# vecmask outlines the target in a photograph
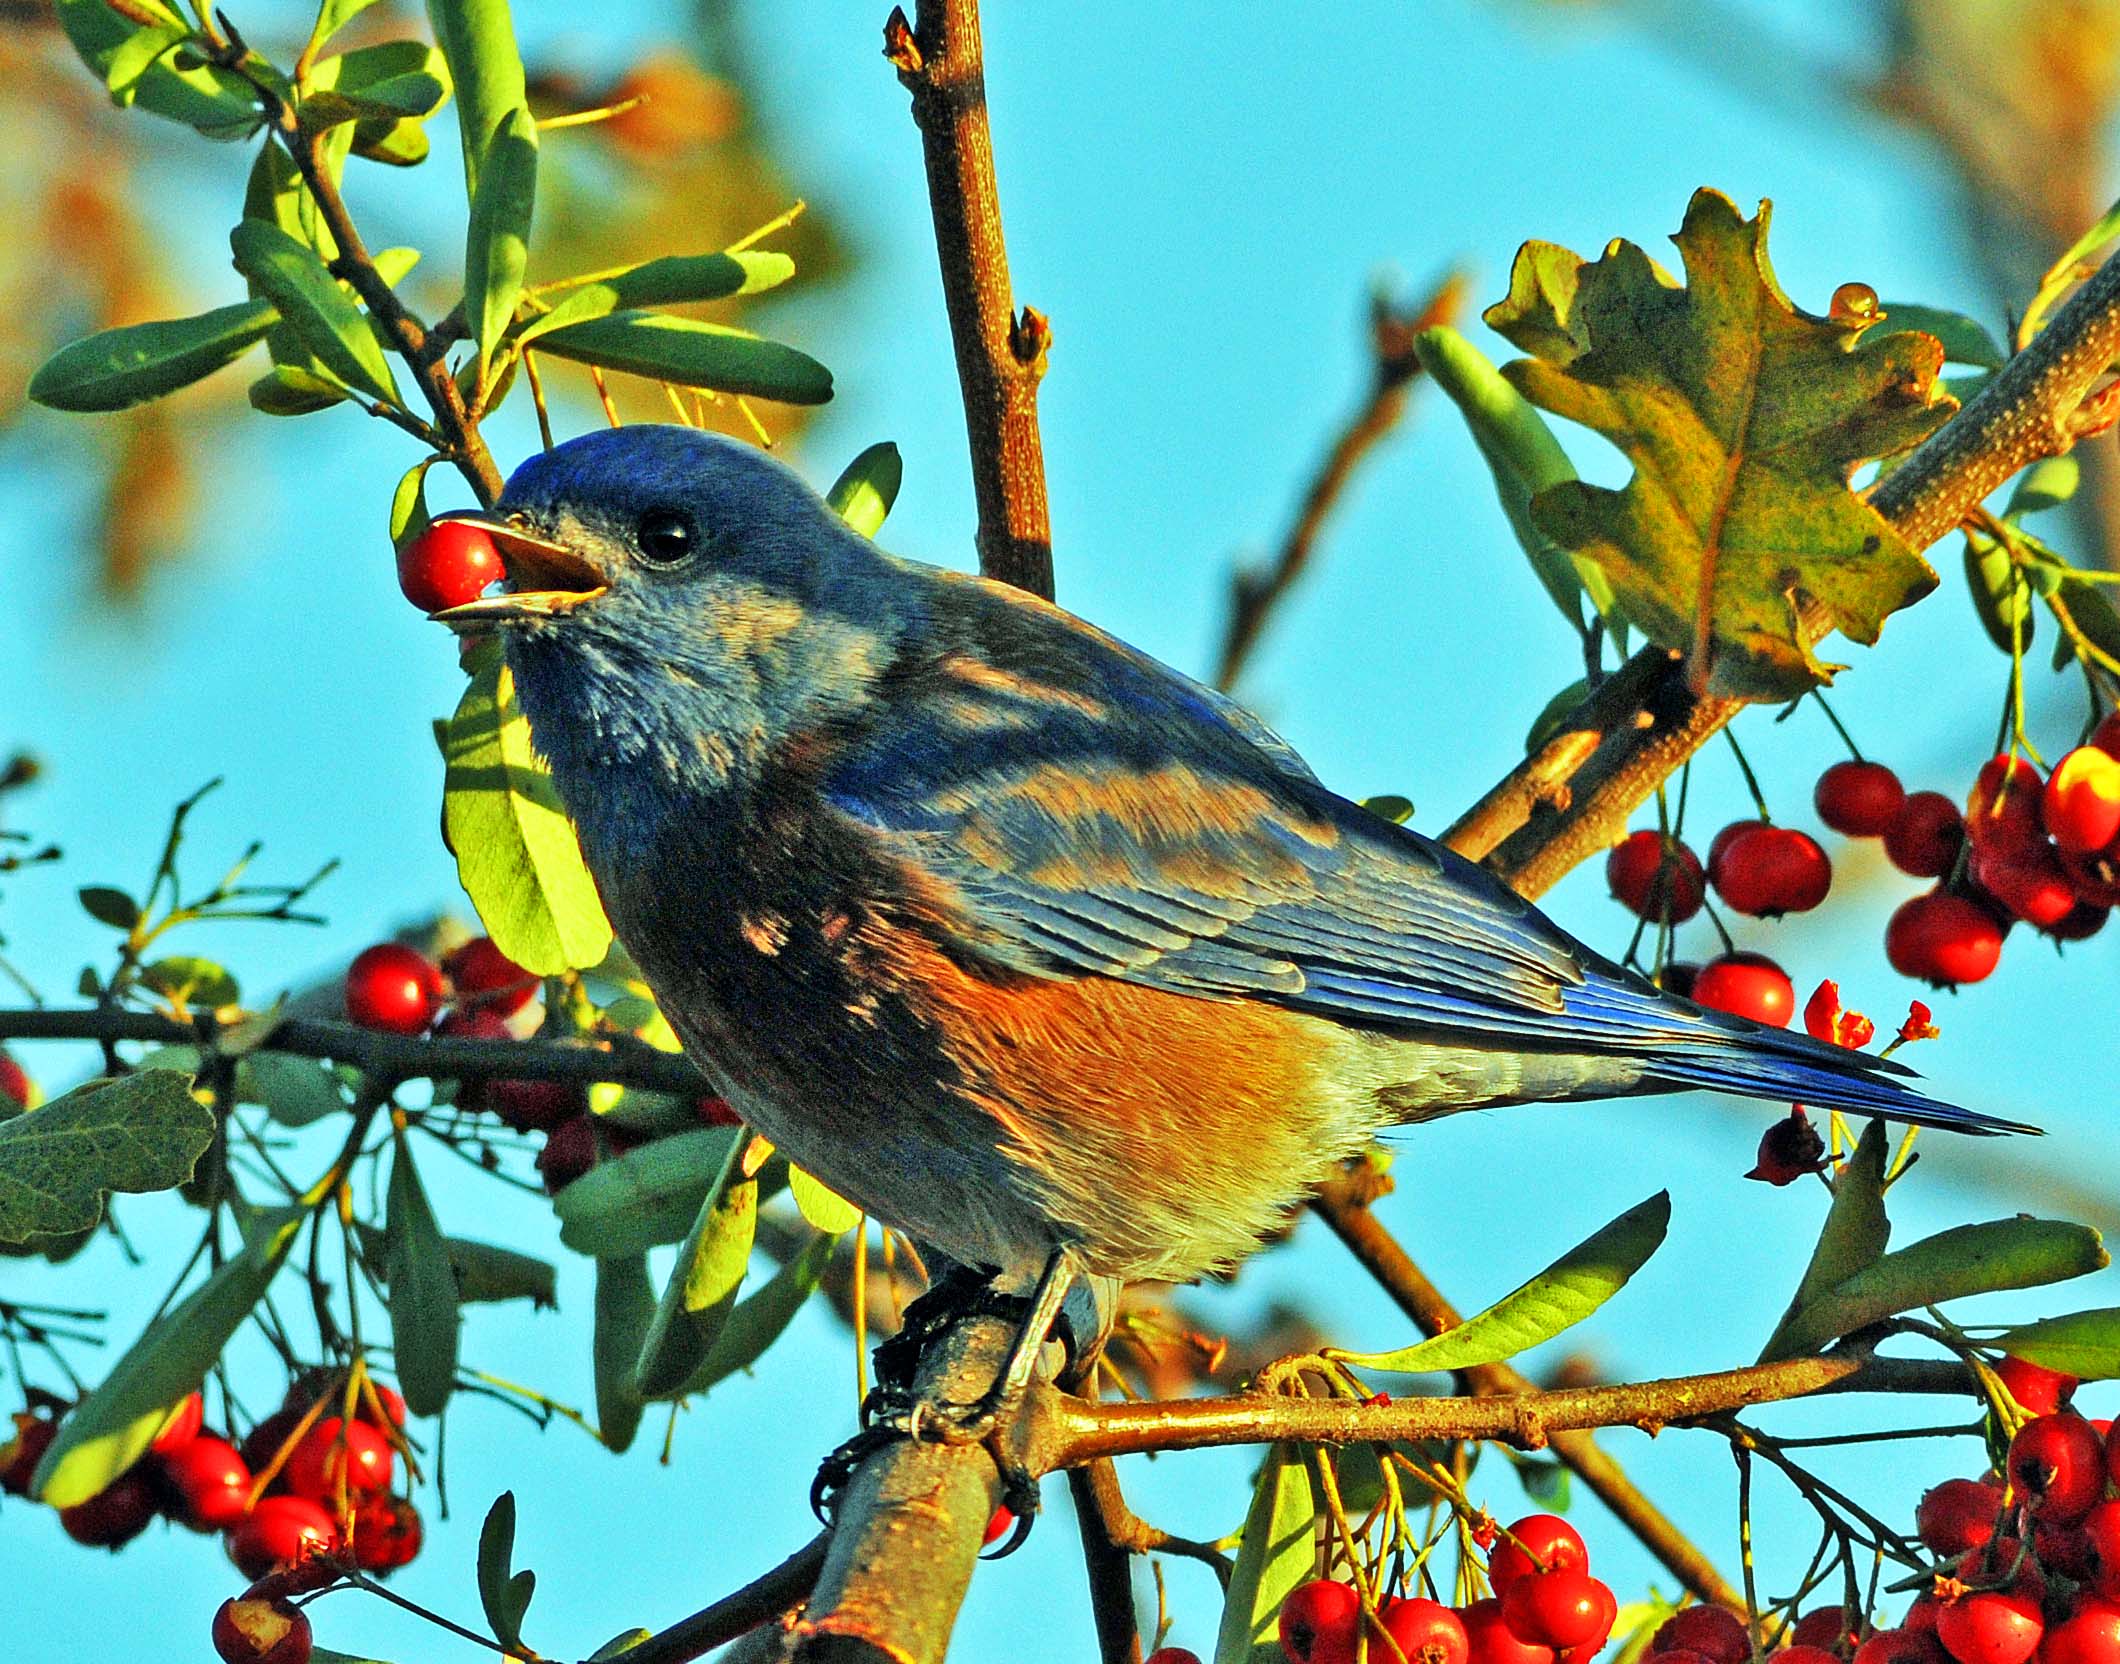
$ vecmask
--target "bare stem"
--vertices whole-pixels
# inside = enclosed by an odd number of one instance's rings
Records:
[[[822,1533],[789,1558],[736,1591],[626,1650],[629,1664],[684,1664],[778,1618],[808,1597],[824,1564],[828,1539]]]

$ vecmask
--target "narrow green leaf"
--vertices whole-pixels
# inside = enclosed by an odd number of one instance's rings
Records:
[[[93,1080],[32,1111],[0,1121],[0,1243],[87,1228],[102,1216],[104,1196],[115,1191],[142,1193],[167,1189],[186,1181],[213,1136],[214,1116],[192,1096],[189,1075],[166,1069],[149,1069],[127,1076]]]
[[[449,1252],[413,1163],[407,1138],[401,1133],[396,1137],[387,1199],[385,1265],[396,1371],[408,1407],[419,1415],[439,1415],[454,1390],[460,1323],[457,1286]]]
[[[670,1396],[685,1397],[703,1394],[734,1373],[751,1369],[786,1329],[821,1281],[836,1244],[836,1238],[820,1233],[813,1236],[756,1291],[740,1300],[732,1309],[715,1344],[692,1375]]]
[[[213,140],[237,140],[256,132],[262,122],[254,90],[235,73],[204,64],[179,69],[166,57],[147,64],[129,84],[130,103],[160,116],[183,123]],[[136,38],[137,26],[100,0],[53,0],[58,21],[77,52],[99,78],[109,79],[111,62]],[[163,8],[162,23],[176,22],[176,14]]]
[[[278,1213],[240,1253],[228,1259],[184,1299],[150,1325],[99,1385],[68,1415],[32,1478],[32,1492],[54,1508],[69,1507],[98,1493],[139,1459],[178,1403],[200,1385],[229,1340],[263,1296],[283,1260],[301,1219],[297,1214]]]
[[[1452,1330],[1394,1352],[1366,1356],[1332,1350],[1325,1354],[1360,1368],[1405,1373],[1460,1369],[1502,1361],[1547,1341],[1587,1317],[1618,1292],[1664,1241],[1671,1213],[1668,1193],[1660,1192],[1616,1218],[1515,1291]]]
[[[330,273],[316,252],[271,223],[245,218],[230,234],[236,267],[271,302],[325,369],[349,386],[387,405],[401,404],[390,366],[363,313]]]
[[[502,1246],[471,1239],[452,1236],[445,1239],[446,1252],[456,1280],[458,1300],[467,1303],[489,1303],[528,1299],[534,1307],[549,1308],[556,1305],[556,1268],[549,1261]]]
[[[477,1578],[483,1609],[495,1637],[509,1653],[527,1653],[520,1627],[534,1594],[536,1578],[533,1571],[513,1572],[512,1561],[516,1522],[516,1507],[513,1492],[503,1492],[496,1498],[482,1524],[477,1563]]]
[[[97,921],[120,930],[130,930],[138,921],[141,914],[138,905],[125,891],[105,886],[87,886],[77,890],[77,897],[84,910]]]
[[[896,499],[902,483],[902,460],[896,444],[886,441],[868,446],[846,467],[827,495],[827,503],[851,528],[873,539],[881,528]]]
[[[2120,1378],[2120,1308],[2100,1308],[2042,1319],[2010,1328],[1988,1342],[2008,1353],[2047,1368],[2088,1380]]]
[[[107,58],[104,65],[105,84],[120,105],[132,102],[129,95],[139,80],[167,53],[178,44],[190,38],[192,32],[189,26],[179,21],[140,28],[119,45]]]
[[[279,319],[276,310],[265,301],[246,301],[190,318],[142,323],[99,332],[60,349],[35,372],[26,391],[32,400],[53,409],[75,412],[113,412],[163,396],[199,380],[234,361],[263,339]]]
[[[813,1228],[836,1236],[854,1228],[862,1221],[862,1211],[807,1171],[791,1164],[789,1170],[789,1187],[799,1211]]]
[[[512,676],[498,654],[491,654],[475,672],[451,721],[445,752],[444,826],[462,883],[488,932],[505,955],[540,977],[597,964],[609,948],[613,934],[550,775],[533,751],[527,722],[515,700]]]
[[[1885,1211],[1883,1183],[1886,1159],[1886,1125],[1874,1119],[1868,1123],[1834,1181],[1832,1202],[1818,1243],[1788,1307],[1758,1360],[1766,1363],[1795,1354],[1787,1346],[1787,1337],[1802,1311],[1872,1264],[1886,1252],[1891,1230]]]
[[[575,1251],[596,1257],[626,1254],[685,1237],[738,1135],[734,1128],[702,1128],[642,1145],[601,1163],[560,1191],[552,1203],[561,1223],[561,1241]]]
[[[522,292],[534,208],[538,152],[536,125],[526,108],[509,111],[489,141],[469,217],[466,250],[466,310],[476,324],[479,386],[485,386],[494,352],[511,323]]]
[[[475,199],[484,146],[510,111],[527,107],[525,77],[507,0],[426,0],[435,39],[447,61],[456,94],[466,178],[466,201]]]
[[[635,1390],[649,1401],[668,1396],[699,1366],[717,1339],[733,1307],[751,1256],[756,1224],[757,1184],[736,1175],[746,1141],[731,1139],[724,1162],[673,1265],[671,1275],[644,1336],[635,1367]]]
[[[339,383],[294,364],[277,364],[248,387],[246,395],[251,406],[265,416],[290,417],[310,415],[343,402],[350,395]]]
[[[1775,1356],[1799,1356],[1897,1313],[1980,1293],[2045,1285],[2100,1270],[2110,1262],[2097,1232],[2079,1224],[2020,1217],[1952,1228],[1884,1256],[1805,1307],[1787,1327]]]
[[[2080,461],[2073,452],[2046,458],[2032,465],[2019,476],[2004,512],[2011,519],[2061,506],[2073,498],[2080,485],[2081,475]]]
[[[401,478],[393,494],[389,523],[389,535],[394,548],[401,550],[432,522],[424,498],[424,480],[428,471],[439,458],[430,456],[413,465]],[[447,751],[445,742],[444,755],[446,761]]]
[[[322,47],[354,18],[373,4],[376,0],[322,0],[308,44],[308,53],[313,59]]]
[[[652,1632],[648,1629],[636,1627],[621,1632],[590,1655],[589,1664],[598,1664],[602,1661],[617,1659],[652,1637]]]
[[[1946,361],[1990,370],[2002,367],[2008,356],[1984,325],[1969,317],[1953,311],[1911,303],[1892,302],[1883,307],[1883,319],[1871,339],[1897,333],[1918,332],[1935,337],[1945,348]]]
[[[1968,591],[1981,625],[1993,644],[2005,654],[2013,652],[2013,624],[2016,642],[2027,647],[2033,638],[2035,618],[2030,588],[2001,542],[1970,526],[1964,536],[1964,564]]]
[[[1278,1611],[1289,1593],[1312,1576],[1316,1555],[1314,1535],[1316,1508],[1304,1453],[1298,1446],[1277,1443],[1269,1447],[1255,1484],[1225,1602],[1214,1654],[1214,1664],[1279,1664],[1282,1654],[1277,1637]]]
[[[519,346],[531,344],[543,335],[572,324],[606,317],[615,311],[703,302],[764,292],[788,280],[794,274],[794,263],[782,254],[755,251],[668,256],[643,263],[605,279],[566,286],[550,310],[523,323],[514,338]]]
[[[541,351],[600,367],[677,384],[798,404],[823,404],[833,395],[830,371],[801,351],[730,326],[661,313],[629,310],[551,330],[538,340]]]
[[[622,1452],[631,1446],[645,1407],[633,1376],[656,1305],[643,1252],[596,1260],[595,1314],[592,1355],[599,1437],[611,1451]]]
[[[2066,608],[2070,620],[2094,650],[2120,665],[2120,613],[2101,585],[2076,579],[2063,579],[2049,605]]]
[[[243,1058],[237,1067],[235,1083],[238,1101],[262,1106],[274,1120],[287,1127],[306,1127],[349,1108],[339,1075],[330,1066],[318,1061],[277,1052],[257,1051]]]

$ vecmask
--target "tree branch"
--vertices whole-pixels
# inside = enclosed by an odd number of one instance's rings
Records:
[[[638,1643],[624,1654],[630,1664],[685,1664],[783,1615],[808,1597],[824,1564],[828,1539],[822,1533],[788,1559],[719,1601]]]
[[[885,53],[912,97],[912,114],[921,134],[942,279],[966,418],[979,523],[977,542],[981,572],[1050,599],[1054,588],[1046,485],[1036,407],[1037,387],[1045,371],[1050,332],[1046,317],[1029,307],[1015,313],[993,164],[977,0],[919,0],[916,26],[895,6],[885,26]]]
[[[1141,1664],[1142,1650],[1134,1599],[1130,1550],[1109,1529],[1099,1491],[1118,1497],[1117,1471],[1106,1461],[1069,1469],[1067,1476],[1082,1543],[1092,1609],[1098,1638],[1100,1664]]]
[[[1227,690],[1235,685],[1262,633],[1270,613],[1304,573],[1322,528],[1363,460],[1402,418],[1413,384],[1423,369],[1412,345],[1423,329],[1455,321],[1462,307],[1467,281],[1463,272],[1451,272],[1412,310],[1397,308],[1381,293],[1373,299],[1371,313],[1373,375],[1368,397],[1335,438],[1303,494],[1296,516],[1271,564],[1261,571],[1240,568],[1233,580],[1230,615],[1215,677],[1215,686]]]

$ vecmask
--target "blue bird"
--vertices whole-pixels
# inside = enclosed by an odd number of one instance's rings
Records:
[[[1577,941],[1480,868],[1332,792],[1279,737],[1234,702],[1050,605],[1011,588],[895,557],[847,527],[788,467],[746,445],[683,427],[637,426],[580,437],[522,465],[490,518],[514,589],[439,615],[455,629],[500,629],[522,704],[613,922],[692,1057],[786,1155],[880,1219],[972,1267],[1182,1280],[1235,1261],[1335,1164],[1391,1127],[1487,1106],[1702,1088],[1984,1134],[2035,1130],[1918,1096],[1899,1065],[1685,1003]]]

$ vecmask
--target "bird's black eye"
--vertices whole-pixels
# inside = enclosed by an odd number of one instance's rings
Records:
[[[672,565],[682,561],[694,552],[698,542],[695,526],[689,516],[675,509],[651,509],[641,516],[636,533],[637,547],[644,558],[657,565]]]

